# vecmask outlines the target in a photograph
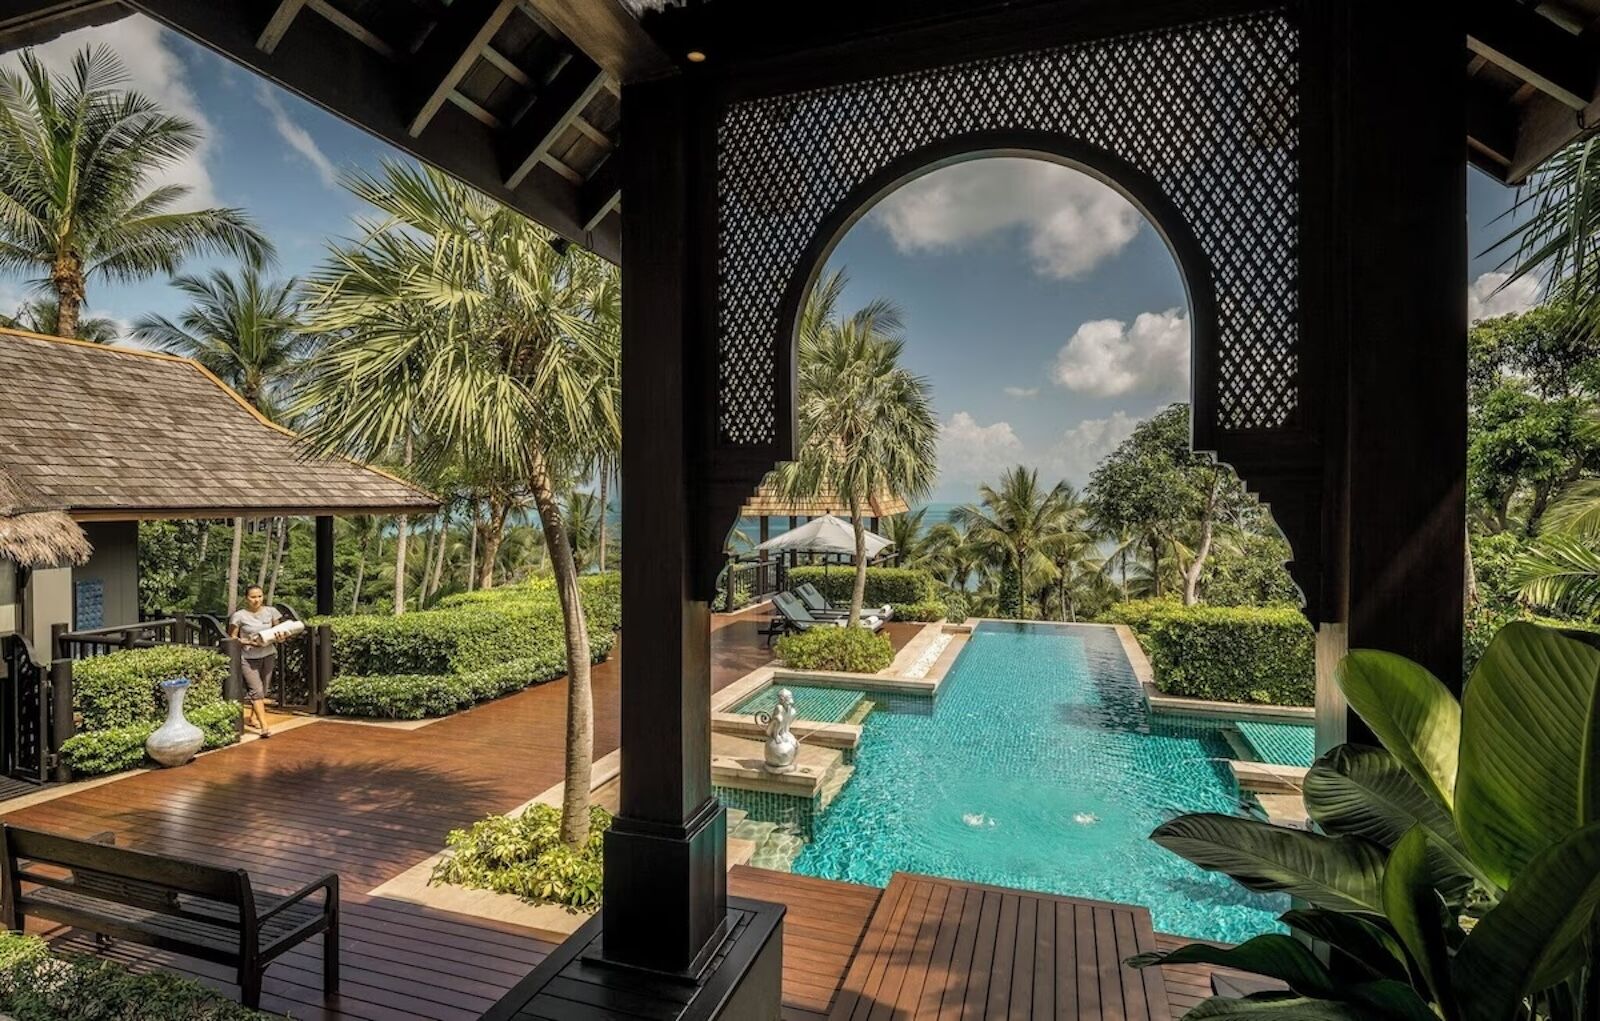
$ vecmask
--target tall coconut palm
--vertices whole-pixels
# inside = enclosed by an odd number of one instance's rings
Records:
[[[0,323],[8,327],[45,335],[65,336],[59,326],[60,303],[52,297],[33,299],[23,302],[14,316],[0,318]],[[75,339],[100,344],[111,344],[120,339],[122,327],[116,320],[105,317],[80,317],[77,327]]]
[[[291,379],[312,343],[303,323],[296,280],[268,281],[259,269],[247,265],[235,274],[219,268],[204,275],[179,275],[170,282],[190,300],[175,321],[161,315],[147,314],[134,321],[133,338],[167,351],[192,358],[232,387],[248,402],[269,414],[284,383]]]
[[[1057,548],[1071,540],[1074,531],[1069,520],[1070,490],[1063,482],[1047,488],[1040,484],[1037,470],[1016,465],[1002,476],[998,486],[980,485],[980,504],[957,507],[953,517],[965,528],[968,542],[987,553],[1000,574],[1000,610],[1004,615],[1022,617],[1027,611],[1028,595],[1056,578],[1057,568],[1053,558]]]
[[[799,447],[797,459],[779,471],[780,484],[787,493],[798,496],[835,492],[847,503],[854,532],[855,576],[848,621],[853,626],[860,618],[866,582],[865,515],[872,498],[887,491],[915,501],[929,493],[935,480],[937,430],[927,382],[899,364],[904,350],[899,310],[880,301],[843,320],[832,318],[802,326],[798,395]],[[822,291],[834,291],[827,280]]]
[[[569,684],[561,838],[574,847],[587,839],[593,740],[590,652],[578,576],[557,487],[620,442],[620,327],[603,296],[614,270],[586,252],[552,244],[552,235],[519,215],[437,171],[386,161],[380,175],[352,174],[346,182],[351,191],[381,213],[381,219],[363,225],[363,236],[335,247],[312,281],[318,325],[331,335],[312,365],[296,409],[307,414],[310,445],[362,456],[389,450],[413,431],[427,439],[416,451],[423,464],[454,457],[509,479],[524,479],[541,521],[563,615]]]
[[[272,257],[273,247],[241,209],[215,208],[184,211],[179,208],[192,189],[181,185],[151,183],[159,174],[194,151],[201,137],[196,125],[163,111],[153,100],[124,88],[128,76],[110,49],[94,47],[77,52],[65,74],[52,75],[31,51],[23,51],[18,69],[0,71],[0,270],[38,273],[59,302],[58,333],[78,337],[80,312],[90,277],[127,282],[175,272],[185,258],[198,253],[231,254],[259,265]]]

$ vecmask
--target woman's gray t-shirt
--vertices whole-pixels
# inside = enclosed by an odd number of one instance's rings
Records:
[[[258,611],[251,611],[247,608],[239,608],[230,618],[230,625],[238,628],[240,638],[252,638],[283,621],[282,614],[271,605],[263,605]],[[246,644],[243,649],[244,658],[259,659],[274,655],[276,650],[274,645],[257,646]]]

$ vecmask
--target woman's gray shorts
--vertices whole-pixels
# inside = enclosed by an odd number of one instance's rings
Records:
[[[247,698],[252,701],[264,700],[275,668],[277,657],[275,652],[269,655],[257,658],[242,657],[242,673]]]

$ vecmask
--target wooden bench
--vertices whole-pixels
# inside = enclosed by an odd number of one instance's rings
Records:
[[[318,933],[323,933],[323,989],[330,995],[338,989],[339,892],[337,875],[331,873],[285,896],[254,891],[248,872],[131,850],[0,824],[0,927],[20,932],[27,917],[46,919],[105,937],[121,939],[234,967],[245,1006],[259,1008],[264,969],[281,954]],[[324,895],[319,905],[310,898],[319,891]]]

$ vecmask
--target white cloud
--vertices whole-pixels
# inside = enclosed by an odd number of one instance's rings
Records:
[[[955,250],[1004,230],[1023,229],[1034,271],[1043,276],[1059,279],[1079,278],[1103,261],[1121,252],[1136,237],[1144,217],[1114,189],[1079,171],[1035,158],[992,158],[963,163],[931,173],[908,184],[885,199],[872,213],[872,219],[886,230],[898,250],[909,253]]]
[[[1030,399],[1038,396],[1040,392],[1040,387],[1035,387],[1006,386],[1003,390],[1006,396],[1021,399]]]
[[[1511,314],[1518,314],[1526,311],[1538,303],[1541,286],[1539,281],[1531,275],[1511,280],[1511,273],[1490,271],[1484,273],[1471,283],[1468,290],[1468,316],[1469,322]]]
[[[1174,308],[1160,313],[1141,313],[1130,326],[1124,321],[1109,319],[1086,322],[1080,326],[1058,353],[1051,376],[1058,385],[1076,392],[1105,397],[1144,394],[1176,399],[1187,394],[1190,356],[1190,330],[1186,311]]]
[[[1119,410],[1106,418],[1084,420],[1065,432],[1049,452],[1045,463],[1050,473],[1081,487],[1101,460],[1131,435],[1139,421]]]
[[[284,142],[307,160],[329,188],[336,188],[338,180],[338,171],[334,164],[320,148],[309,132],[293,120],[277,93],[274,85],[261,81],[257,89],[257,99],[269,113],[275,130]]]
[[[204,208],[219,205],[209,167],[218,137],[189,82],[186,68],[170,45],[174,37],[150,19],[136,15],[107,25],[75,30],[33,49],[44,65],[58,74],[68,71],[73,56],[85,46],[108,46],[118,55],[127,73],[126,86],[156,101],[165,111],[194,123],[201,136],[199,145],[188,155],[155,174],[154,185],[178,184],[192,189],[180,208]],[[16,55],[8,55],[3,62],[8,67],[16,67]]]
[[[1022,460],[1023,445],[1010,424],[1004,421],[981,426],[969,412],[955,412],[948,421],[940,426],[938,463],[941,479],[945,481],[979,481],[993,477],[1001,466]]]

